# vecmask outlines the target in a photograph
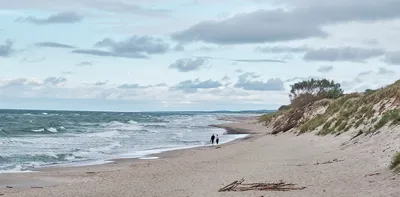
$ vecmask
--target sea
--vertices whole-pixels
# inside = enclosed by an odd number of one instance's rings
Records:
[[[256,116],[265,112],[251,111],[231,112],[227,111],[209,112],[98,112],[64,111],[18,110],[0,110],[0,173],[21,172],[30,172],[46,166],[77,166],[101,164],[110,162],[114,159],[123,158],[158,159],[151,154],[174,150],[210,145],[209,139],[212,134],[219,134],[221,143],[226,143],[247,135],[226,135],[224,129],[210,127],[209,125],[230,122],[219,119],[223,117],[236,116]]]

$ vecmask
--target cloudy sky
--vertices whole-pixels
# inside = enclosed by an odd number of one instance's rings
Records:
[[[0,2],[0,108],[96,110],[141,111],[189,110],[216,110],[273,109],[287,103],[289,85],[303,79],[316,78],[327,78],[340,82],[346,92],[362,91],[368,88],[378,88],[391,83],[399,78],[400,70],[400,0],[338,0],[329,2],[318,0],[114,0],[14,0]]]

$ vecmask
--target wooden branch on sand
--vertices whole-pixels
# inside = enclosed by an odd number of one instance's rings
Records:
[[[231,191],[231,190],[239,185],[244,182],[244,178],[240,179],[242,180],[236,181],[235,181],[222,188],[218,190],[218,192]]]
[[[295,187],[295,184],[287,183],[286,183],[281,180],[280,182],[276,183],[258,183],[242,184],[244,181],[243,177],[240,181],[235,181],[222,188],[218,190],[218,192],[235,191],[247,191],[251,190],[268,191],[283,191],[298,190],[302,190],[306,188],[307,187]]]

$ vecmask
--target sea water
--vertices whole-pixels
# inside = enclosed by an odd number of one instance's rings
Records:
[[[209,139],[212,134],[219,134],[221,143],[225,143],[246,136],[244,135],[224,135],[225,129],[209,127],[210,124],[227,123],[218,117],[233,116],[252,116],[257,115],[252,113],[202,112],[96,112],[61,111],[7,110],[0,110],[0,172],[23,172],[50,165],[76,166],[106,163],[113,159],[124,158],[157,159],[148,155],[165,151],[210,145]]]

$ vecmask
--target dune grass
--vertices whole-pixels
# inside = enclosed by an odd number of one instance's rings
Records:
[[[400,160],[400,152],[398,152],[392,157],[392,161],[389,167],[392,170],[396,172],[400,171],[399,170]]]
[[[390,122],[392,122],[391,126],[392,125],[396,125],[400,123],[400,109],[392,109],[394,110],[390,110],[383,114],[383,115],[380,120],[376,123],[375,128],[375,130],[377,130],[381,128],[385,125]]]

